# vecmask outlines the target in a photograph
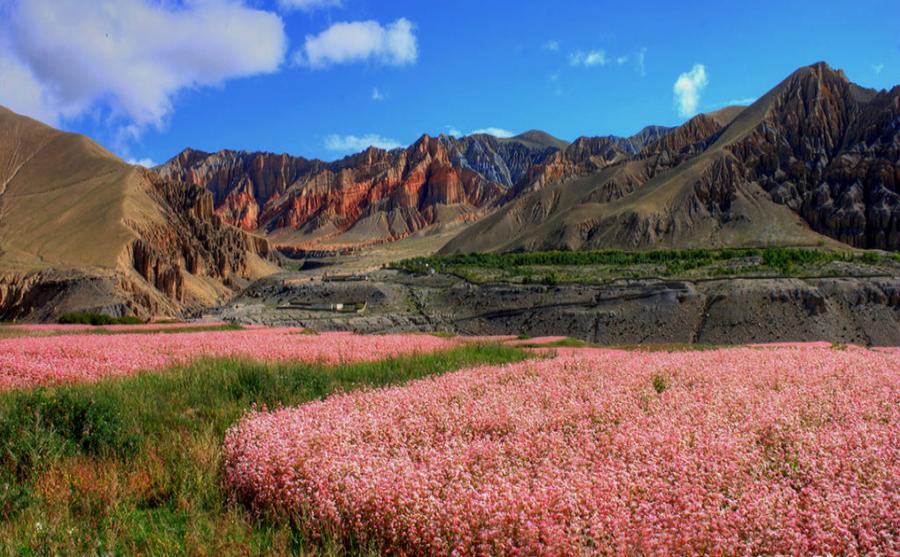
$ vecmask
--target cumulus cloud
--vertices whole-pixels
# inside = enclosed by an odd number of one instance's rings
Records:
[[[680,74],[673,87],[674,97],[674,101],[679,113],[683,117],[690,117],[697,113],[701,94],[709,82],[704,64],[696,63],[690,71]]]
[[[372,91],[371,98],[372,100],[377,102],[382,101],[386,100],[385,99],[384,95],[381,93],[377,87],[374,87]]]
[[[484,128],[478,129],[470,131],[470,134],[485,134],[500,138],[507,138],[511,137],[515,135],[514,133],[505,129],[497,127],[488,127]]]
[[[338,7],[342,5],[341,0],[278,0],[278,4],[281,9],[285,11],[299,10],[306,11],[311,11],[316,9],[334,7]]]
[[[0,104],[56,125],[63,119],[77,116],[99,109],[113,120],[126,122],[125,136],[131,136],[148,126],[161,127],[172,111],[174,95],[185,88],[218,85],[229,79],[276,71],[283,60],[287,42],[281,18],[276,14],[246,6],[241,0],[187,0],[180,5],[139,0],[118,0],[114,2],[85,2],[81,0],[10,0],[4,3],[5,32],[0,40]]]
[[[325,138],[325,148],[332,151],[341,152],[356,152],[364,150],[371,146],[388,150],[403,146],[396,140],[387,138],[378,134],[367,134],[362,136],[331,134]]]
[[[58,126],[61,113],[59,108],[55,106],[50,91],[46,91],[30,69],[8,53],[0,54],[0,103],[14,111],[31,117],[54,126]]]
[[[602,66],[607,64],[606,54],[604,50],[593,50],[585,52],[579,50],[570,54],[569,59],[570,66],[582,66],[587,67],[598,66]]]
[[[542,44],[542,49],[547,51],[556,52],[560,50],[560,43],[555,40],[549,40]]]
[[[384,26],[375,21],[338,22],[317,35],[307,35],[303,47],[294,53],[293,58],[296,63],[314,68],[322,68],[337,64],[358,62],[371,60],[388,65],[400,66],[415,63],[418,55],[417,40],[413,31],[415,26],[407,19],[401,18]]]

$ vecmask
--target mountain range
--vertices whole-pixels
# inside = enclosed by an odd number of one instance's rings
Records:
[[[330,163],[284,154],[224,150],[212,154],[188,148],[153,170],[128,165],[86,137],[60,131],[0,108],[0,285],[0,318],[42,318],[43,313],[85,308],[144,316],[182,314],[220,301],[255,278],[277,271],[278,252],[363,250],[372,245],[431,235],[442,238],[442,253],[567,249],[794,245],[900,249],[900,85],[881,92],[860,87],[823,62],[798,69],[749,107],[734,106],[696,116],[677,127],[648,126],[631,137],[581,137],[570,143],[536,130],[513,137],[424,135],[407,148],[367,150]]]
[[[851,83],[841,71],[819,63],[799,69],[748,107],[731,107],[696,116],[677,128],[650,126],[630,137],[582,137],[569,144],[537,130],[502,140],[488,135],[422,137],[408,147],[389,151],[373,148],[332,163],[276,154],[227,151],[205,153],[187,149],[155,170],[163,177],[200,185],[213,192],[218,213],[229,223],[265,234],[283,248],[318,249],[357,247],[438,231],[452,222],[469,223],[442,249],[446,252],[557,249],[846,244],[861,248],[900,249],[899,86],[885,92],[866,89]]]

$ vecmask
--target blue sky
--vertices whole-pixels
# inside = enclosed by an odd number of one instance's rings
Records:
[[[848,2],[549,2],[317,0],[98,0],[88,8],[79,0],[0,0],[0,53],[0,104],[92,137],[126,159],[162,162],[187,146],[211,151],[227,148],[281,152],[332,160],[373,141],[381,145],[408,144],[424,133],[466,133],[489,128],[516,133],[537,127],[569,141],[581,135],[629,134],[648,124],[675,125],[691,114],[758,97],[799,66],[825,60],[863,86],[886,89],[900,82],[900,2],[884,0]]]

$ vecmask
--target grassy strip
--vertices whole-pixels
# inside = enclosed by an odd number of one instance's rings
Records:
[[[81,334],[103,334],[108,335],[131,334],[168,334],[198,332],[208,332],[229,331],[242,330],[243,328],[240,324],[232,323],[228,323],[230,324],[187,327],[175,325],[168,327],[138,330],[120,329],[107,329],[102,327],[95,329],[84,331]]]
[[[603,267],[614,273],[617,269],[622,273],[642,275],[649,272],[672,276],[712,266],[711,273],[723,275],[769,269],[787,275],[798,272],[805,267],[835,262],[861,263],[869,265],[894,264],[900,262],[900,254],[894,253],[841,251],[828,249],[771,247],[740,249],[680,249],[637,251],[609,250],[587,251],[563,251],[520,253],[477,253],[443,256],[417,257],[392,264],[393,268],[416,273],[425,273],[431,271],[456,273],[466,277],[477,276],[471,272],[476,269],[490,269],[523,276],[523,281],[550,284],[566,281],[566,276],[551,271],[538,276],[533,267],[559,268],[570,267]],[[729,263],[737,264],[730,267],[717,265]]]
[[[159,373],[149,373],[97,383],[0,394],[0,554],[237,555],[312,553],[337,550],[312,546],[288,524],[272,524],[257,520],[238,505],[230,503],[220,486],[221,448],[223,433],[254,403],[270,407],[302,403],[350,389],[389,385],[474,365],[518,361],[528,357],[523,350],[497,344],[472,344],[437,353],[412,355],[376,362],[329,367],[312,364],[263,364],[246,361],[211,359]]]
[[[573,348],[596,347],[600,347],[600,345],[596,345],[579,339],[568,337],[568,338],[546,343],[532,343],[526,342],[515,345],[521,348],[532,348],[536,349],[543,348]],[[522,340],[529,340],[527,339],[519,339]]]
[[[520,348],[541,349],[564,348],[598,348],[639,352],[675,352],[716,350],[728,347],[722,345],[687,343],[655,343],[611,345],[594,343],[570,337],[545,343],[533,343],[525,342],[514,345]],[[529,340],[525,338],[519,340]]]
[[[144,321],[136,317],[132,316],[113,317],[108,315],[88,312],[71,312],[62,315],[58,320],[59,324],[76,324],[99,325],[132,325],[145,323]]]
[[[9,338],[43,336],[78,335],[92,334],[101,335],[146,334],[167,334],[201,332],[213,332],[243,330],[240,324],[231,324],[187,327],[178,325],[149,329],[111,329],[100,327],[91,329],[65,330],[58,330],[32,331],[0,326],[0,338]]]

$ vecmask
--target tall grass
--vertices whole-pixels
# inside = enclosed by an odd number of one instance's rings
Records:
[[[525,359],[523,350],[495,344],[473,344],[438,353],[412,355],[371,363],[328,366],[309,364],[262,364],[248,361],[209,359],[159,373],[149,373],[92,384],[0,394],[0,555],[108,554],[125,555],[241,555],[334,552],[338,549],[311,545],[288,524],[262,523],[228,500],[220,485],[220,452],[224,431],[254,404],[272,407],[302,403],[350,389],[383,386],[481,364],[496,364]]]
[[[145,321],[133,316],[128,316],[114,317],[104,314],[88,312],[70,312],[60,316],[58,320],[59,324],[82,324],[98,326],[101,325],[128,325],[141,324]]]

